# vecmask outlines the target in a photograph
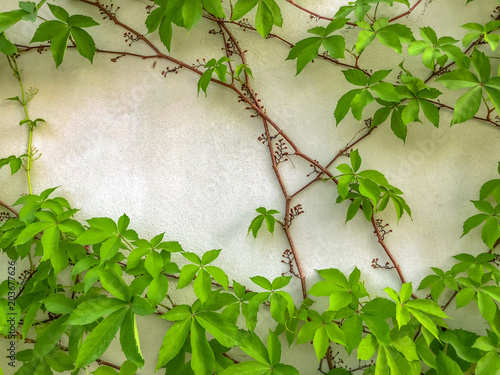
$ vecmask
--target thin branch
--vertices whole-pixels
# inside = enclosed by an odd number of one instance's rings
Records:
[[[13,208],[1,200],[0,201],[0,206],[2,206],[8,210],[12,213],[17,217],[19,217],[19,212],[18,212]]]
[[[399,19],[408,15],[413,12],[416,7],[422,2],[422,0],[418,0],[409,10],[401,14],[390,19],[389,19],[388,23],[393,22]]]

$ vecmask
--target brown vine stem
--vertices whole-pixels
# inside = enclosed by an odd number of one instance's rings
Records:
[[[9,205],[4,202],[1,199],[0,201],[0,206],[2,206],[8,210],[12,213],[17,217],[19,216],[19,212],[18,212]]]
[[[391,251],[388,248],[381,234],[377,224],[375,220],[375,217],[372,213],[371,221],[373,228],[374,226],[376,236],[377,236],[379,244],[383,247],[386,253],[390,259],[394,266],[399,276],[402,283],[406,283],[406,280],[397,261],[396,260],[393,256]],[[415,299],[419,299],[418,298],[415,294],[416,293],[412,293],[412,297]]]
[[[406,16],[412,13],[417,6],[422,2],[422,0],[418,0],[409,10],[401,14],[390,19],[389,20],[388,22],[394,22],[394,21]]]
[[[299,5],[292,0],[286,0],[288,3],[306,13],[318,19],[322,19],[324,20],[331,21],[334,19],[329,17],[323,16],[321,15],[311,11]]]
[[[326,168],[328,168],[342,155],[348,150],[350,149],[367,137],[367,136],[371,134],[374,129],[370,129],[368,132],[355,141],[354,142],[350,141],[348,145],[338,152],[334,158],[327,164]],[[318,181],[321,181],[321,174],[319,174],[319,175],[302,187],[295,192],[291,195],[292,199],[294,197],[303,191],[307,188],[314,183]]]
[[[225,20],[219,20],[208,14],[203,17],[215,22],[221,22],[227,24],[232,24],[240,27],[241,28],[250,30],[257,33],[257,29],[249,25],[238,23],[240,22]],[[317,57],[324,60],[329,61],[337,65],[342,66],[349,68],[355,69],[362,70],[362,69],[355,65],[343,63],[325,54],[321,54]],[[292,49],[295,45],[295,44],[274,33],[270,33],[267,38],[274,38],[279,40],[283,43],[288,45]],[[366,73],[365,71],[362,72]]]
[[[272,166],[282,191],[285,201],[285,222],[283,227],[293,255],[301,283],[302,294],[304,299],[307,298],[307,289],[305,280],[306,278],[294,244],[294,242],[290,232],[290,210],[292,197],[289,194],[279,171],[274,155],[274,150],[272,145],[272,141],[267,120],[262,118],[264,128],[269,152],[272,163]],[[245,52],[241,48],[238,41],[224,23],[219,23],[219,27],[226,32],[228,36],[233,42],[237,50],[243,64],[246,64]],[[248,89],[249,95],[251,96],[252,100],[261,112],[263,110],[252,89],[249,83],[250,78],[247,72],[245,70],[245,85]],[[224,41],[226,46],[226,40],[224,36]]]

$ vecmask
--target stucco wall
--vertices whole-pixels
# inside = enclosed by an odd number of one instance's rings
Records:
[[[233,279],[258,290],[247,278],[258,274],[272,279],[287,271],[280,254],[289,246],[279,227],[273,235],[262,230],[256,240],[246,232],[260,205],[284,212],[285,203],[272,168],[267,147],[257,139],[263,133],[262,120],[250,116],[232,92],[212,84],[208,89],[208,99],[196,92],[198,76],[185,70],[163,77],[160,73],[173,63],[125,57],[111,63],[113,55],[97,54],[93,66],[74,51],[68,51],[64,63],[56,70],[50,52],[31,51],[18,58],[25,86],[39,88],[39,94],[28,104],[31,115],[48,121],[35,130],[34,145],[42,155],[32,170],[34,192],[60,185],[58,193],[68,198],[74,207],[81,208],[77,219],[106,216],[116,219],[125,212],[131,219],[131,225],[144,239],[165,231],[165,239],[179,241],[186,250],[199,253],[216,248],[224,249],[216,263]],[[479,253],[485,250],[477,230],[460,240],[463,221],[476,212],[469,200],[476,199],[481,184],[497,175],[497,163],[500,158],[500,129],[474,120],[449,128],[452,112],[441,109],[441,125],[437,130],[426,120],[410,125],[406,144],[396,138],[386,123],[358,145],[365,169],[379,169],[393,185],[404,191],[414,219],[404,216],[397,225],[393,208],[378,215],[393,230],[385,239],[407,278],[416,287],[432,265],[446,269],[453,264],[451,256],[463,252]],[[245,50],[255,78],[252,83],[270,117],[278,123],[303,152],[325,165],[365,125],[349,116],[336,128],[333,114],[338,98],[353,87],[344,80],[340,67],[318,59],[295,78],[295,61],[285,61],[290,48],[276,40],[264,40],[257,34],[234,27],[234,32]],[[349,273],[357,265],[369,291],[382,296],[387,285],[399,290],[400,281],[395,270],[372,269],[372,259],[379,258],[380,264],[388,261],[373,232],[372,226],[360,215],[345,225],[347,203],[336,204],[337,193],[333,183],[318,182],[295,198],[292,205],[301,204],[305,213],[295,219],[291,230],[310,286],[318,278],[315,269],[334,267]],[[409,17],[401,19],[418,35],[418,26],[431,25],[438,34],[461,38],[466,32],[458,26],[466,22],[487,22],[497,2],[478,0],[463,8],[454,0],[426,0]],[[176,27],[170,55],[190,63],[223,55],[221,39],[207,32],[214,26],[205,19],[189,33]],[[28,129],[18,126],[23,110],[14,102],[2,101],[0,105],[0,157],[25,153]],[[152,374],[167,322],[151,318],[138,319],[146,365],[141,374]],[[150,53],[139,41],[129,48],[123,39],[123,31],[90,10],[106,33],[93,32],[98,48]],[[294,42],[307,37],[306,30],[317,22],[281,0],[285,24],[275,32]],[[376,42],[363,53],[362,66],[373,70],[394,68],[404,58]],[[293,156],[279,167],[287,186],[292,192],[313,178],[309,164]],[[19,173],[12,177],[6,167],[0,171],[0,199],[10,204],[27,191],[25,174]],[[295,365],[302,374],[313,374],[316,360],[312,346],[284,350],[284,362]],[[147,1],[126,1],[117,16],[142,30]],[[0,60],[0,98],[18,95],[18,86],[5,59]],[[314,11],[331,16],[346,0],[301,2]],[[18,43],[28,43],[36,26],[25,23],[9,36]],[[418,57],[408,57],[405,65],[426,77]],[[124,358],[117,344],[103,358],[119,363]],[[88,6],[70,1],[57,1],[69,9],[89,13]],[[191,301],[193,295],[177,292],[173,281],[170,288],[176,301]],[[300,281],[294,278],[287,290],[300,300]],[[18,1],[2,0],[0,11],[14,9]],[[466,317],[460,311],[452,326],[459,328]],[[347,29],[345,35],[349,46],[357,34]],[[460,91],[446,98],[448,104],[453,104]],[[394,79],[399,72],[396,68],[389,77]],[[150,40],[161,45],[156,34]],[[6,273],[3,262],[0,275]]]

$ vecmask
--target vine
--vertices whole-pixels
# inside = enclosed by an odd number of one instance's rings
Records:
[[[166,374],[224,375],[239,374],[299,374],[294,366],[282,362],[282,343],[312,344],[319,363],[310,367],[328,375],[362,374],[496,374],[500,367],[499,284],[498,256],[493,252],[500,242],[500,178],[484,182],[474,206],[480,212],[464,221],[463,236],[479,226],[487,252],[454,256],[458,262],[448,272],[433,266],[434,274],[424,277],[417,290],[430,288],[430,298],[419,298],[384,237],[391,232],[377,215],[391,205],[398,220],[405,214],[413,215],[401,192],[379,170],[361,169],[362,159],[357,146],[387,122],[395,136],[405,142],[410,124],[421,121],[419,115],[438,128],[442,109],[453,112],[452,125],[477,120],[495,128],[500,127],[497,114],[500,104],[500,79],[491,68],[500,39],[498,14],[487,24],[469,23],[462,26],[468,32],[461,42],[449,36],[440,37],[428,25],[419,29],[421,40],[417,40],[412,29],[398,22],[420,7],[423,0],[357,0],[341,7],[333,15],[321,15],[291,0],[285,2],[319,24],[307,31],[314,36],[293,43],[270,31],[285,24],[279,4],[273,0],[222,2],[215,0],[154,0],[145,6],[146,33],[120,18],[119,5],[96,0],[75,1],[99,12],[104,20],[113,22],[129,48],[142,44],[150,53],[98,49],[91,34],[100,25],[90,17],[42,0],[38,3],[21,1],[18,9],[0,14],[0,51],[7,56],[8,65],[18,83],[21,95],[7,99],[21,104],[24,115],[19,125],[28,125],[27,153],[0,158],[0,168],[9,165],[12,175],[24,168],[29,192],[10,205],[0,200],[0,205],[8,211],[0,216],[0,248],[8,258],[8,277],[0,284],[0,333],[10,341],[9,369],[18,361],[23,363],[15,374],[50,374],[67,371],[77,374],[95,362],[99,365],[93,374],[134,374],[145,366],[136,321],[137,316],[156,315],[170,323],[158,352],[156,371],[164,368]],[[33,131],[43,119],[30,120],[27,105],[38,91],[25,89],[17,58],[34,50],[41,54],[50,49],[57,68],[70,49],[92,62],[96,54],[112,55],[111,63],[127,57],[168,63],[161,76],[186,70],[199,78],[197,90],[208,96],[210,84],[229,90],[263,125],[259,140],[265,146],[284,201],[284,218],[278,210],[259,207],[247,231],[257,238],[263,224],[272,235],[277,222],[287,241],[281,260],[288,269],[273,280],[258,275],[250,280],[263,291],[253,291],[234,280],[231,285],[226,271],[214,265],[222,250],[210,250],[201,255],[184,250],[178,242],[164,239],[163,233],[146,240],[129,228],[130,220],[124,213],[117,221],[107,217],[90,218],[85,225],[73,218],[78,211],[63,197],[53,197],[56,187],[32,194],[32,165],[40,155],[33,145]],[[253,85],[254,76],[244,48],[234,32],[238,29],[259,34],[291,48],[286,59],[295,61],[297,75],[317,58],[340,67],[347,82],[356,87],[341,96],[333,113],[337,126],[350,114],[366,125],[325,164],[305,153],[266,110]],[[295,245],[294,220],[305,211],[295,198],[315,183],[329,184],[338,195],[337,203],[347,202],[346,222],[360,214],[373,229],[374,238],[390,260],[381,266],[374,257],[372,268],[395,269],[402,284],[399,292],[389,287],[384,289],[389,299],[368,293],[357,267],[347,276],[336,267],[317,270],[321,280],[311,285],[302,263],[306,251]],[[190,63],[176,58],[170,46],[176,26],[190,30],[202,19],[211,22],[209,34],[220,39],[224,56]],[[408,56],[422,56],[422,66],[431,72],[421,79],[401,62],[395,83],[388,80],[393,69],[373,71],[362,67],[364,52],[373,42],[402,54],[405,46]],[[485,337],[468,330],[448,328],[446,310],[453,300],[458,308],[474,303],[488,328]],[[303,161],[312,168],[301,187],[294,190],[287,185],[281,163]],[[10,42],[9,35],[14,24],[41,20],[29,45]],[[126,361],[119,365],[101,359],[117,333]],[[178,304],[169,291],[171,279],[181,289],[192,286],[196,299],[190,304]],[[266,309],[274,322],[265,342],[255,333],[261,309]],[[453,105],[440,102],[445,90],[467,89]],[[302,295],[300,302],[284,290],[294,277],[299,279]],[[30,267],[14,279],[16,260],[29,259]],[[408,9],[389,17],[381,17],[382,10],[389,12],[396,1]],[[349,366],[338,348],[350,355],[356,350],[357,366]],[[313,309],[313,298],[327,297],[328,308]],[[15,340],[22,340],[33,347],[15,354]],[[231,349],[239,348],[254,360],[239,361]],[[54,19],[46,20],[37,13],[44,6]],[[347,46],[346,32],[355,33],[356,42]],[[364,110],[376,106],[372,117],[364,118]],[[158,33],[162,45],[157,45],[152,33]],[[438,302],[446,295],[451,295],[442,306]],[[340,158],[348,158],[348,163],[337,164]],[[60,343],[66,337],[67,347]]]

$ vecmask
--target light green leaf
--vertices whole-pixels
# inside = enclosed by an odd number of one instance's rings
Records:
[[[192,352],[191,367],[196,375],[212,375],[215,362],[215,357],[206,337],[205,331],[195,318],[191,324],[191,329],[190,340]]]
[[[378,346],[378,343],[374,335],[370,334],[366,335],[361,341],[357,350],[357,358],[360,360],[368,360],[372,358],[375,353]]]
[[[93,298],[80,303],[72,313],[68,322],[70,325],[85,325],[94,322],[99,318],[110,314],[121,308],[126,306],[126,302],[112,298]]]
[[[189,264],[184,266],[181,270],[177,286],[177,290],[185,287],[190,284],[196,274],[200,268],[200,266],[192,264]]]
[[[94,361],[104,353],[114,338],[123,321],[128,310],[126,309],[121,309],[111,314],[107,317],[92,330],[83,343],[78,354],[76,361],[76,367],[81,368]]]
[[[248,361],[246,362],[242,362],[229,367],[224,370],[220,375],[265,375],[269,374],[270,366],[268,365],[253,361]]]
[[[132,297],[132,293],[129,286],[125,282],[113,269],[108,269],[100,272],[100,279],[103,286],[110,293],[117,298],[122,300],[129,303]]]
[[[479,82],[478,78],[474,74],[468,70],[463,68],[459,68],[440,77],[437,81],[442,83],[446,87],[449,89],[469,88],[478,86]]]
[[[147,295],[148,299],[153,306],[156,306],[163,301],[168,291],[168,281],[165,275],[160,274],[154,278],[151,282],[148,288],[148,293]]]
[[[120,342],[122,350],[128,360],[141,369],[144,365],[144,359],[141,352],[139,337],[135,316],[132,310],[129,310],[124,318],[123,323],[120,329]],[[132,373],[135,374],[135,371]]]
[[[258,4],[259,0],[238,0],[234,6],[232,17],[232,20],[237,20],[241,18],[245,15]]]
[[[176,322],[173,326],[169,328],[165,335],[161,346],[159,352],[159,356],[156,368],[156,371],[166,365],[170,361],[178,354],[187,338],[191,328],[191,324],[192,320],[190,316],[188,318],[182,321]]]
[[[498,375],[500,367],[500,357],[496,351],[492,350],[479,360],[476,366],[476,370],[475,375]]]
[[[195,320],[218,341],[224,346],[229,348],[238,345],[240,341],[240,333],[237,327],[230,319],[223,315],[213,312],[206,311],[196,314]]]
[[[147,256],[144,265],[146,269],[153,278],[157,277],[162,271],[164,266],[163,257],[162,259],[161,255],[154,250],[152,250]]]
[[[211,278],[207,271],[202,268],[199,272],[193,284],[194,291],[196,295],[199,299],[202,304],[206,302],[210,296],[211,290]]]

